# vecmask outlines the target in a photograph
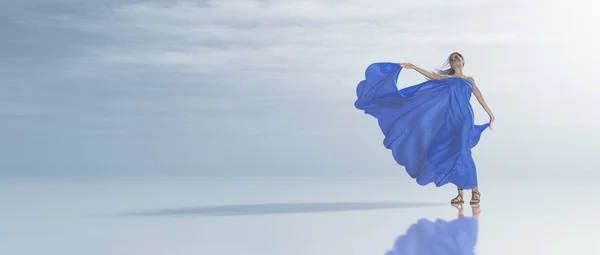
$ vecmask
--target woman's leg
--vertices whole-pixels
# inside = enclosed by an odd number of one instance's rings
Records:
[[[458,195],[454,198],[451,201],[452,204],[460,204],[464,203],[464,198],[463,200],[464,194],[463,189],[457,187],[458,193]]]
[[[481,195],[479,191],[478,187],[476,187],[472,189],[472,198],[470,202],[472,204],[479,204]]]
[[[479,205],[473,205],[471,206],[472,208],[472,212],[473,218],[478,219],[479,219],[479,217],[481,210]]]
[[[461,204],[452,204],[452,206],[458,209],[458,213],[457,218],[461,218],[464,217],[464,212],[463,205]]]

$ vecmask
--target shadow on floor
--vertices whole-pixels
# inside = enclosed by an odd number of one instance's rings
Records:
[[[410,208],[440,206],[447,206],[447,204],[431,203],[411,203],[389,202],[313,202],[311,203],[275,203],[253,204],[242,204],[214,206],[192,207],[164,209],[119,214],[116,216],[229,216],[252,215],[287,214],[310,213],[338,212],[345,211],[355,211]]]

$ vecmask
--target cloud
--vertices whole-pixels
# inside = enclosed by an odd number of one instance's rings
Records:
[[[2,169],[46,172],[49,165],[58,172],[101,171],[111,168],[143,173],[155,171],[210,172],[244,171],[250,166],[265,172],[322,170],[343,172],[364,163],[372,167],[373,161],[351,161],[360,154],[347,148],[348,140],[360,136],[380,150],[372,120],[358,116],[352,106],[355,85],[362,78],[365,66],[374,61],[413,61],[427,68],[436,68],[451,50],[465,52],[470,73],[476,76],[498,116],[508,119],[509,112],[531,122],[532,111],[549,107],[538,102],[527,105],[524,97],[563,81],[547,78],[542,82],[537,71],[552,67],[547,59],[572,54],[572,50],[552,50],[552,54],[542,47],[521,47],[524,42],[535,42],[543,35],[562,34],[549,28],[534,34],[553,13],[545,14],[541,20],[531,15],[539,12],[540,1],[524,2],[509,0],[500,2],[431,0],[427,1],[386,0],[375,2],[357,1],[297,1],[287,0],[243,1],[161,1],[115,0],[86,1],[72,0],[17,0],[0,2],[0,25],[3,35],[0,45],[0,95],[2,103],[0,132],[11,134],[0,149],[9,153]],[[414,72],[406,72],[401,83],[408,84],[423,79]],[[19,154],[43,158],[37,163],[21,160]],[[303,155],[308,163],[289,166],[297,155]],[[546,92],[535,97],[539,101],[552,93]],[[96,155],[106,155],[105,159],[95,159]],[[576,63],[570,58],[562,58],[569,63]],[[554,105],[557,100],[545,98]],[[506,66],[504,60],[514,61]]]
[[[282,73],[332,72],[339,69],[338,63],[363,62],[359,59],[377,58],[400,47],[421,48],[438,45],[459,44],[492,44],[513,42],[517,35],[509,31],[491,29],[495,17],[501,18],[509,13],[507,8],[502,5],[473,1],[449,2],[440,0],[423,3],[412,1],[381,1],[375,2],[355,1],[273,1],[205,1],[198,3],[185,1],[173,2],[146,2],[130,1],[120,5],[110,1],[106,5],[96,4],[91,7],[71,2],[62,2],[67,8],[45,8],[54,11],[33,19],[18,19],[14,22],[33,31],[55,31],[58,35],[48,42],[60,51],[40,50],[45,54],[60,55],[78,59],[86,65],[77,64],[64,71],[67,75],[100,74],[125,72],[122,67],[134,67],[142,70],[169,69],[178,72],[209,75],[228,74],[233,70],[245,77],[259,73]],[[482,16],[488,16],[482,23]]]
[[[313,63],[327,63],[316,68],[320,69],[339,61],[336,57],[357,56],[369,51],[390,50],[401,45],[421,46],[439,43],[484,43],[505,42],[516,36],[492,31],[488,33],[469,33],[468,29],[450,32],[440,29],[440,17],[422,18],[427,13],[442,13],[449,6],[442,2],[432,5],[416,4],[394,1],[386,1],[373,5],[366,2],[351,2],[281,1],[258,2],[248,1],[217,1],[199,6],[185,2],[169,5],[136,4],[124,6],[115,10],[113,22],[119,23],[130,32],[124,34],[131,38],[148,38],[133,50],[129,48],[113,48],[100,50],[96,55],[105,57],[107,61],[117,63],[155,64],[178,67],[195,67],[206,72],[227,71],[231,65],[247,68],[260,68],[272,70],[283,68],[306,71],[303,66]],[[460,19],[448,21],[442,19],[442,24],[450,27],[465,21]]]
[[[377,2],[351,1],[287,1],[277,0],[255,1],[125,1],[107,0],[88,2],[69,0],[50,1],[33,0],[4,3],[0,11],[6,22],[0,24],[8,39],[0,43],[0,59],[3,65],[3,83],[0,88],[17,103],[3,112],[4,116],[28,115],[83,119],[109,116],[114,121],[130,123],[140,121],[130,117],[171,119],[177,113],[195,111],[211,117],[211,113],[243,108],[245,113],[262,110],[274,100],[278,103],[288,95],[311,94],[313,98],[329,98],[339,84],[353,84],[366,64],[373,61],[384,61],[414,57],[422,53],[433,55],[435,46],[450,47],[463,44],[486,45],[511,42],[516,36],[512,31],[494,30],[492,23],[510,13],[503,5],[470,1],[450,2],[439,0],[429,2],[385,0]],[[356,73],[357,77],[348,77],[348,71]],[[221,118],[219,123],[231,123]],[[39,107],[46,110],[32,112]],[[92,124],[78,124],[86,128]],[[490,17],[481,21],[484,14]]]

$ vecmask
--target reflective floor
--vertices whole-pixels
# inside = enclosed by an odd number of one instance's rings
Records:
[[[452,186],[439,188],[417,186],[403,176],[383,178],[233,178],[53,179],[16,179],[0,181],[0,190],[2,227],[0,231],[0,254],[40,254],[81,255],[110,254],[121,255],[142,254],[146,255],[165,254],[246,254],[269,255],[342,254],[347,255],[390,254],[600,254],[598,227],[600,222],[594,219],[599,207],[596,198],[600,189],[593,185],[593,178],[575,179],[563,176],[547,176],[543,178],[525,178],[519,183],[507,176],[483,179],[480,183],[482,195],[480,207],[469,206],[470,192],[466,191],[466,204],[452,207],[449,202],[456,192]]]

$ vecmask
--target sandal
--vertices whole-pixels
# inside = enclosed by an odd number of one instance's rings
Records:
[[[480,197],[481,195],[479,191],[472,191],[472,199],[470,200],[470,204],[479,204],[480,202]]]
[[[463,195],[462,195],[459,193],[456,197],[451,200],[451,204],[460,204],[464,203]],[[461,191],[464,189],[459,189],[457,190]]]

